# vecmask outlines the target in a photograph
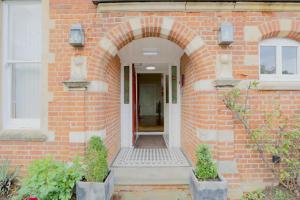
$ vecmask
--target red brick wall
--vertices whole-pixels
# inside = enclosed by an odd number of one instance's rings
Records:
[[[270,179],[270,173],[266,171],[256,153],[246,147],[249,138],[244,133],[239,123],[233,119],[232,115],[225,107],[222,102],[222,90],[194,91],[193,84],[200,80],[212,80],[216,78],[215,67],[217,54],[231,54],[234,79],[258,79],[258,65],[244,66],[244,55],[258,55],[258,42],[250,42],[244,41],[244,26],[257,26],[262,34],[262,39],[277,36],[280,32],[279,19],[287,19],[292,20],[292,29],[287,37],[299,40],[300,14],[296,12],[158,12],[124,12],[96,13],[96,6],[92,4],[90,0],[75,0],[71,1],[59,0],[50,0],[50,20],[56,25],[49,33],[49,52],[55,54],[55,61],[48,65],[48,91],[53,94],[53,100],[48,103],[48,130],[55,132],[55,142],[0,142],[0,153],[1,159],[8,158],[16,164],[26,166],[32,160],[50,154],[61,160],[71,160],[74,155],[83,154],[85,144],[69,144],[69,132],[106,130],[105,143],[109,150],[110,162],[116,154],[120,147],[120,62],[118,57],[110,54],[99,46],[100,40],[105,37],[111,40],[118,50],[133,40],[134,36],[128,20],[135,17],[141,17],[143,37],[158,37],[161,29],[162,17],[168,16],[173,18],[175,22],[169,35],[168,39],[176,43],[183,49],[190,43],[195,36],[200,36],[206,44],[188,56],[184,55],[181,60],[181,73],[185,75],[185,84],[182,90],[182,121],[181,144],[185,152],[191,160],[195,161],[195,150],[197,145],[202,142],[196,135],[197,128],[220,130],[234,130],[234,142],[225,142],[211,143],[215,159],[221,160],[230,160],[235,159],[237,163],[238,174],[224,174],[229,181],[232,188],[238,188],[239,185],[247,180],[266,180]],[[70,78],[71,56],[87,56],[88,64],[88,81],[104,81],[108,86],[108,92],[66,91],[62,82]],[[254,121],[257,125],[262,122],[263,110],[269,107],[273,99],[277,98],[281,103],[283,109],[290,114],[299,113],[300,107],[300,92],[294,91],[259,91],[252,94],[251,103],[258,113]],[[224,21],[232,21],[235,31],[235,41],[231,46],[223,47],[218,45],[218,36],[219,24]],[[68,34],[71,24],[80,22],[84,27],[86,39],[84,48],[74,48],[68,44]]]

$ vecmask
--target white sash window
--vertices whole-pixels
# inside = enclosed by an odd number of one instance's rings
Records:
[[[3,42],[4,46],[3,51],[3,56],[4,60],[3,67],[3,105],[4,129],[20,129],[24,128],[29,129],[36,129],[40,128],[40,115],[41,109],[40,100],[41,86],[40,81],[42,42],[42,30],[41,25],[42,21],[41,10],[41,1],[28,1],[21,0],[17,1],[4,1],[3,12]]]
[[[280,38],[275,38],[273,39],[269,39],[265,40],[260,43],[260,80],[267,81],[300,81],[300,43],[296,41],[288,39]]]

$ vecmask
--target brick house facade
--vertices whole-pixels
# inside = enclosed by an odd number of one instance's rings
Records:
[[[256,115],[252,122],[256,127],[263,123],[264,111],[273,109],[273,100],[279,101],[284,111],[292,115],[300,112],[300,82],[296,80],[289,81],[277,79],[265,81],[261,80],[259,62],[259,42],[272,38],[285,38],[296,41],[300,41],[300,3],[279,3],[247,2],[227,3],[221,2],[209,3],[205,2],[105,3],[93,4],[92,0],[42,0],[42,36],[41,83],[42,87],[40,128],[34,130],[28,129],[6,129],[3,121],[0,145],[0,160],[8,159],[23,169],[33,160],[51,154],[57,159],[71,161],[74,156],[83,154],[87,139],[92,135],[102,136],[109,151],[109,161],[112,162],[121,147],[121,64],[118,51],[134,40],[149,37],[160,37],[175,43],[185,52],[180,59],[180,72],[184,77],[184,84],[181,88],[181,147],[189,160],[195,163],[195,149],[198,144],[207,143],[211,145],[215,158],[223,175],[230,182],[230,194],[233,200],[243,193],[272,183],[272,176],[262,163],[257,153],[247,147],[249,140],[242,127],[234,118],[222,101],[223,95],[230,87],[217,87],[218,83],[227,86],[234,82],[236,86],[244,89],[250,80],[260,80],[259,89],[251,92],[251,108]],[[76,62],[81,62],[86,71],[84,79],[90,83],[87,87],[69,89],[64,82],[72,79],[72,71],[76,66]],[[85,47],[74,47],[69,44],[69,30],[73,23],[80,23],[85,30]],[[229,45],[218,45],[219,26],[224,21],[231,22],[234,28],[234,42]],[[5,30],[5,23],[1,23],[1,30]],[[4,8],[5,1],[1,1],[0,5]],[[0,59],[3,63],[5,59],[3,55]],[[5,48],[1,49],[4,56]]]

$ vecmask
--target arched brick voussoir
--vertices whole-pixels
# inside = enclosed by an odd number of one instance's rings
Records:
[[[125,22],[113,28],[106,37],[110,40],[112,41],[112,42],[116,47],[119,50],[124,46],[129,43],[133,40],[134,40],[134,36],[132,31],[131,26],[129,22]]]
[[[141,19],[142,34],[143,38],[148,37],[160,37],[161,28],[163,19],[162,17],[151,16],[142,18]]]
[[[204,46],[204,43],[202,39],[196,32],[185,25],[175,21],[174,19],[169,17],[148,16],[146,17],[140,17],[132,18],[127,21],[120,24],[115,27],[108,32],[105,37],[102,38],[99,43],[101,48],[108,52],[114,57],[120,49],[135,39],[143,38],[148,37],[158,37],[167,39],[175,43],[183,49],[184,49],[188,56],[198,49]]]
[[[262,40],[276,37],[287,38],[298,41],[300,41],[300,22],[298,21],[287,19],[279,19],[281,20],[272,21],[262,24],[259,26],[258,27],[259,30],[261,35],[260,34],[259,40]]]
[[[186,26],[178,22],[175,22],[167,39],[175,43],[183,49],[187,49],[185,48],[192,42],[195,37],[201,38],[196,32],[190,29]]]

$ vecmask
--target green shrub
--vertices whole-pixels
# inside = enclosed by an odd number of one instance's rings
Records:
[[[240,199],[243,200],[263,200],[265,199],[265,195],[262,190],[259,190],[255,191],[244,194],[242,198]]]
[[[14,183],[15,183],[17,174],[18,174],[18,168],[15,168],[14,171],[10,171],[10,162],[7,160],[5,160],[0,166],[0,196],[8,196],[11,192],[11,188]]]
[[[288,195],[285,191],[278,189],[276,189],[275,192],[273,200],[285,200],[289,199]]]
[[[32,196],[36,197],[40,200],[52,200],[56,199],[63,200],[69,200],[72,195],[72,191],[75,183],[81,179],[83,174],[81,167],[78,160],[75,160],[72,165],[68,165],[68,164],[60,161],[56,161],[49,157],[42,159],[33,161],[28,168],[28,176],[22,180],[21,188],[18,192],[18,199],[22,199]]]
[[[207,180],[211,180],[216,179],[218,175],[217,171],[217,167],[212,158],[208,145],[207,145],[202,144],[198,146],[196,157],[197,155],[197,160],[195,172],[196,177],[200,180],[204,180],[203,181]]]
[[[107,160],[107,150],[103,143],[102,139],[100,137],[94,136],[90,139],[87,149],[85,159],[87,167],[86,165],[86,178],[88,181],[95,182],[103,182],[107,176],[109,172]]]

